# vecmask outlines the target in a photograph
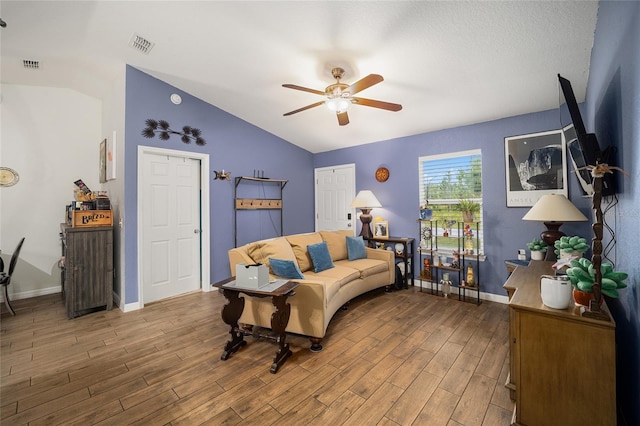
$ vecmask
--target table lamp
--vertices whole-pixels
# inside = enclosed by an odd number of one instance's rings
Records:
[[[351,208],[357,208],[361,210],[360,219],[362,223],[362,227],[360,235],[365,239],[372,238],[372,233],[370,225],[372,218],[371,212],[372,208],[378,208],[382,207],[380,203],[371,190],[360,190],[351,204]]]
[[[556,260],[554,249],[554,242],[566,234],[558,229],[564,222],[577,221],[586,221],[588,220],[575,206],[567,197],[562,194],[548,194],[542,196],[526,214],[522,219],[530,221],[540,221],[544,223],[547,229],[540,234],[541,239],[550,247],[547,250],[545,260]]]

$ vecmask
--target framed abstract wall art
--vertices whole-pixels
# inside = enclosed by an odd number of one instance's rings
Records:
[[[561,130],[549,131],[505,138],[506,195],[506,201],[507,207],[529,207],[534,205],[541,196],[548,194],[562,194],[568,197],[567,167],[566,144]]]

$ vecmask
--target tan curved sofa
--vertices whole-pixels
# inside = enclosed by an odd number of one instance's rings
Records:
[[[367,259],[348,260],[346,236],[353,236],[353,231],[321,231],[313,233],[299,234],[258,241],[229,250],[229,256],[231,275],[235,276],[236,264],[241,263],[249,264],[258,263],[269,265],[269,258],[289,260],[296,262],[305,277],[301,280],[294,280],[300,283],[295,291],[295,295],[287,300],[291,306],[291,314],[286,331],[310,337],[312,352],[323,349],[320,343],[335,312],[353,298],[364,293],[377,288],[388,286],[395,281],[394,255],[391,251],[366,248]],[[273,306],[269,298],[259,298],[245,297],[245,307],[239,322],[244,324],[270,328]],[[335,267],[318,273],[313,272],[313,265],[306,249],[307,245],[318,243],[326,240]],[[270,276],[276,277],[270,269]]]

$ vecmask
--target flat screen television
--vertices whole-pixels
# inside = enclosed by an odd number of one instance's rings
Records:
[[[583,194],[587,196],[593,196],[593,179],[589,170],[583,168],[598,163],[606,163],[612,166],[612,157],[613,149],[611,148],[601,151],[596,135],[592,133],[587,133],[570,81],[558,74],[559,83],[560,111],[560,122],[570,156],[573,167],[571,171],[577,176]],[[613,195],[616,191],[615,177],[610,174],[606,174],[603,180],[602,196]]]

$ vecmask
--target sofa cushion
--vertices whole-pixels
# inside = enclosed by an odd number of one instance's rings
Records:
[[[313,265],[313,270],[317,273],[334,267],[331,256],[329,252],[327,243],[324,240],[323,242],[307,246],[307,249],[311,258]]]
[[[305,279],[308,281],[322,283],[324,298],[323,302],[325,308],[336,295],[340,290],[341,286],[340,284],[340,280],[338,280],[329,276],[322,276],[313,272],[314,271],[309,271],[305,273]],[[304,283],[301,285],[305,285]]]
[[[348,258],[350,261],[353,260],[366,258],[366,253],[364,241],[362,236],[355,237],[347,236],[346,239],[348,254]]]
[[[271,258],[269,258],[269,263],[273,274],[279,277],[290,279],[304,279],[304,276],[295,262],[291,260],[286,260]]]
[[[257,263],[261,263],[267,265],[270,269],[269,258],[273,258],[285,260],[297,260],[291,246],[284,237],[279,237],[273,239],[261,241],[251,245],[248,249],[249,256]]]
[[[306,279],[313,280],[322,280],[325,284],[327,291],[327,301],[330,301],[340,287],[346,285],[359,279],[360,275],[360,271],[346,266],[339,266],[337,265],[333,268],[316,273],[310,271],[305,274]]]
[[[319,233],[313,233],[309,234],[304,234],[289,236],[285,237],[291,246],[297,260],[297,263],[302,273],[312,269],[313,267],[312,261],[307,250],[307,246],[310,245],[320,243],[323,241]]]
[[[348,258],[348,254],[346,240],[345,236],[353,236],[353,231],[347,230],[340,230],[336,231],[319,231],[322,238],[327,244],[333,261],[342,260]]]
[[[359,259],[351,261],[345,260],[336,262],[335,265],[338,266],[345,266],[354,269],[358,270],[361,278],[365,278],[379,273],[388,272],[389,268],[389,263],[384,261],[375,259],[366,258],[364,259]]]

